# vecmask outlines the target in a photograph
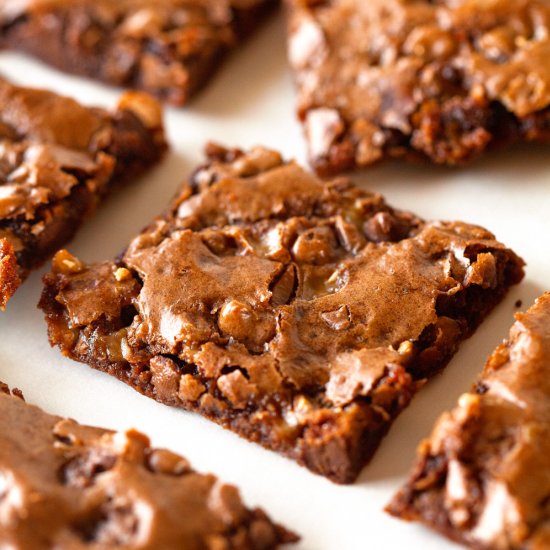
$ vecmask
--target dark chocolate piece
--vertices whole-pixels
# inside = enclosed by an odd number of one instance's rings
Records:
[[[550,547],[550,293],[546,293],[525,313],[518,313],[508,340],[498,347],[489,359],[478,382],[471,392],[463,395],[455,409],[442,415],[429,438],[420,445],[416,464],[408,481],[387,508],[392,514],[403,519],[420,521],[453,539],[476,549],[489,550],[542,550]]]
[[[8,300],[23,279],[71,239],[85,217],[93,212],[102,197],[117,183],[134,178],[158,161],[166,149],[163,132],[160,108],[156,101],[142,94],[128,93],[123,96],[116,111],[111,114],[102,109],[85,107],[72,100],[46,91],[18,87],[0,79],[0,307],[4,308]]]
[[[392,157],[454,165],[474,159],[487,150],[521,141],[550,142],[550,3],[538,0],[507,0],[503,1],[453,0],[287,0],[289,12],[289,56],[295,72],[299,92],[298,111],[307,135],[311,162],[319,173],[331,173],[366,166],[385,158]]]
[[[247,153],[211,146],[209,163],[197,171],[166,214],[135,238],[119,260],[87,266],[64,251],[56,256],[40,303],[48,320],[50,343],[60,346],[64,354],[114,375],[157,401],[198,412],[245,437],[284,454],[339,483],[353,482],[396,416],[426,378],[439,371],[511,285],[523,278],[522,261],[484,229],[463,223],[425,222],[413,215],[390,208],[381,196],[360,190],[345,178],[325,183],[292,162],[285,163],[277,152],[256,148]]]

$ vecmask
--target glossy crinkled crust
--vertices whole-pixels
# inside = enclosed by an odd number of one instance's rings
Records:
[[[273,523],[261,509],[246,509],[235,487],[222,484],[215,476],[196,473],[185,459],[167,450],[152,448],[147,437],[137,431],[117,432],[81,425],[72,420],[50,415],[22,400],[21,392],[14,390],[12,397],[6,385],[0,383],[0,477],[3,497],[0,501],[0,546],[16,550],[81,550],[85,549],[172,550],[179,548],[187,550],[269,550],[298,539],[295,535]]]
[[[304,124],[312,165],[322,174],[366,166],[385,158],[394,157],[453,165],[468,161],[488,150],[518,141],[550,142],[550,72],[547,61],[550,54],[550,4],[544,0],[490,0],[482,3],[477,0],[333,0],[329,1],[287,0],[289,15],[289,54],[298,86],[298,113]]]
[[[234,49],[243,38],[256,28],[269,10],[276,5],[277,0],[4,0],[0,5],[0,45],[29,53],[63,70],[101,80],[116,85],[146,91],[165,101],[178,105],[183,104],[205,84],[225,54]]]
[[[420,521],[450,537],[473,548],[487,550],[543,550],[550,547],[550,293],[546,293],[526,312],[517,315],[508,340],[498,347],[489,359],[475,388],[460,398],[458,406],[439,419],[430,437],[420,445],[416,464],[407,483],[388,507],[389,512],[403,519]]]
[[[86,216],[93,212],[102,197],[117,183],[134,178],[158,161],[166,150],[160,108],[156,101],[142,94],[128,93],[122,97],[116,110],[110,113],[102,109],[85,107],[72,100],[47,91],[20,87],[0,79],[0,308],[4,308],[8,300],[31,270],[39,266],[72,237]]]
[[[135,238],[118,261],[87,265],[63,251],[56,256],[40,303],[48,321],[50,341],[67,355],[113,375],[160,402],[196,411],[245,437],[284,454],[337,482],[353,482],[394,419],[426,378],[443,368],[464,338],[468,337],[510,286],[523,278],[522,261],[483,228],[456,222],[425,222],[412,214],[392,209],[381,196],[361,190],[344,178],[325,183],[273,151],[261,148],[245,152],[210,146],[208,163],[195,173],[166,214]]]

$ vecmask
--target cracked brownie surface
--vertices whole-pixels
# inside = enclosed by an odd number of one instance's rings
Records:
[[[205,84],[224,54],[235,48],[240,40],[256,27],[269,9],[276,5],[277,0],[4,0],[0,6],[0,46],[9,47],[29,53],[63,70],[101,80],[115,85],[145,90],[170,103],[183,104]]]
[[[546,0],[491,0],[481,3],[477,0],[287,0],[289,15],[289,57],[295,72],[298,89],[298,112],[305,128],[311,162],[318,172],[325,174],[369,165],[383,158],[396,157],[454,165],[473,159],[488,149],[518,141],[550,142],[550,69],[547,61],[550,54],[550,3]]]
[[[72,237],[84,217],[92,212],[101,198],[115,183],[135,177],[160,159],[166,147],[163,133],[160,109],[157,102],[144,95],[129,92],[123,96],[116,111],[111,113],[102,109],[85,107],[70,99],[45,91],[19,87],[0,79],[0,307],[4,307],[22,280]]]
[[[267,550],[297,539],[294,535],[271,521],[261,509],[246,509],[235,487],[222,484],[215,476],[196,473],[185,459],[167,450],[152,448],[147,437],[137,431],[117,432],[81,425],[72,420],[50,415],[36,407],[26,404],[16,389],[11,396],[6,386],[0,382],[0,415],[2,419],[0,430],[0,546],[16,550],[69,550],[122,548],[136,550],[172,550],[176,548],[192,550]]]
[[[50,340],[68,356],[114,375],[157,401],[198,412],[245,437],[284,454],[337,482],[352,482],[369,459],[394,418],[426,378],[440,370],[510,286],[523,278],[522,261],[482,228],[457,222],[425,222],[412,214],[393,209],[378,195],[360,190],[344,178],[325,183],[292,162],[284,162],[277,152],[259,148],[246,152],[211,146],[208,163],[197,171],[172,204],[171,208],[133,241],[118,261],[86,265],[63,250],[55,256],[52,272],[46,276],[41,304],[48,322]]]
[[[389,512],[404,519],[420,521],[456,540],[477,549],[488,550],[542,550],[550,546],[550,293],[546,293],[526,312],[517,315],[508,340],[498,347],[489,359],[477,384],[471,392],[463,395],[455,409],[441,416],[430,437],[420,445],[416,464],[407,483],[388,507]]]

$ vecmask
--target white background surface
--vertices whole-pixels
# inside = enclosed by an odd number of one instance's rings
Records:
[[[386,164],[353,176],[355,182],[385,194],[390,204],[432,219],[458,219],[487,227],[528,262],[527,277],[490,316],[473,338],[465,342],[444,373],[427,385],[400,416],[371,462],[354,485],[345,487],[335,485],[281,457],[245,441],[194,414],[174,410],[147,399],[111,377],[63,358],[57,350],[49,348],[42,314],[35,308],[40,295],[42,268],[25,283],[0,318],[0,379],[23,390],[27,399],[52,413],[71,416],[81,422],[119,429],[135,427],[150,435],[155,445],[168,447],[186,455],[200,471],[211,471],[240,486],[247,503],[264,507],[273,517],[303,535],[299,550],[392,550],[396,549],[449,550],[456,547],[423,528],[394,520],[381,510],[402,482],[413,460],[416,444],[427,435],[439,413],[455,404],[457,397],[472,384],[490,351],[507,335],[518,298],[526,307],[549,286],[550,260],[548,240],[550,225],[550,151],[541,147],[522,147],[486,157],[467,169],[455,170],[433,167]],[[166,123],[172,150],[167,159],[150,175],[110,197],[95,217],[88,221],[68,248],[85,261],[112,259],[148,221],[163,210],[184,179],[202,159],[202,147],[209,140],[240,147],[262,144],[281,150],[286,156],[306,160],[301,130],[294,116],[294,92],[286,61],[283,18],[276,17],[228,62],[200,98],[186,109],[167,109]],[[19,83],[50,88],[90,104],[113,106],[120,91],[62,74],[16,54],[1,53],[0,72]]]

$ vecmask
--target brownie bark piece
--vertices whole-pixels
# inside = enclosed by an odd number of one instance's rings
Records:
[[[294,534],[273,523],[261,509],[249,509],[245,507],[236,488],[222,483],[214,476],[196,473],[184,458],[167,450],[151,448],[148,437],[136,431],[118,432],[81,425],[72,420],[50,415],[16,397],[20,392],[10,395],[6,385],[0,383],[0,463],[3,497],[0,502],[0,546],[16,550],[84,549],[95,548],[217,550],[268,550],[298,539]]]
[[[0,307],[4,307],[22,279],[41,264],[72,237],[85,216],[93,212],[99,201],[114,184],[135,177],[159,160],[166,148],[163,132],[160,108],[156,101],[142,94],[128,93],[122,97],[116,112],[110,113],[102,109],[85,107],[72,100],[47,91],[17,87],[0,78]]]
[[[404,519],[420,521],[453,539],[477,549],[490,550],[531,550],[550,548],[550,293],[546,293],[526,312],[517,315],[508,340],[498,347],[489,359],[476,386],[461,397],[456,408],[439,419],[430,437],[420,445],[416,464],[407,483],[387,508],[391,513]]]
[[[63,250],[55,258],[40,302],[48,320],[50,341],[70,357],[111,374],[158,401],[200,413],[243,436],[294,459],[314,471],[340,483],[352,482],[371,456],[392,421],[427,377],[440,370],[507,289],[523,277],[522,261],[484,229],[461,223],[425,222],[411,214],[391,209],[381,196],[363,191],[344,178],[325,183],[292,162],[284,162],[278,153],[260,148],[245,152],[211,146],[209,162],[195,173],[166,214],[137,236],[119,260],[87,266]]]
[[[299,90],[298,113],[304,124],[312,164],[319,173],[326,174],[369,165],[384,158],[396,157],[452,165],[464,163],[491,149],[519,141],[550,142],[550,72],[547,65],[550,52],[550,3],[539,0],[495,0],[481,4],[476,0],[320,0],[287,0],[289,11],[289,53]]]
[[[258,25],[268,11],[277,4],[277,0],[9,0],[0,6],[0,45],[27,52],[63,70],[101,80],[115,85],[144,90],[168,102],[179,105],[183,104],[204,85],[224,55],[236,47],[239,42]]]

